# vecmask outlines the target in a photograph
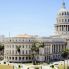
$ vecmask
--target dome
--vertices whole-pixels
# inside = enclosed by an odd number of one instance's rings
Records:
[[[63,1],[61,9],[58,11],[58,16],[64,16],[62,15],[66,16],[64,15],[69,16],[69,10],[66,9],[65,4]]]

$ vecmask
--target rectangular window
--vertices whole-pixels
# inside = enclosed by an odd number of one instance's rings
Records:
[[[27,55],[27,51],[26,49],[26,53]]]
[[[23,49],[22,54],[24,54],[24,50]]]
[[[24,60],[24,57],[22,57],[22,60]]]
[[[65,18],[65,23],[67,21]]]
[[[29,57],[29,61],[31,58],[32,57]]]
[[[14,57],[12,57],[12,60],[14,60]]]
[[[8,58],[11,60],[11,57]]]
[[[69,30],[69,24],[68,26],[68,32]]]
[[[68,21],[69,23],[69,18]]]

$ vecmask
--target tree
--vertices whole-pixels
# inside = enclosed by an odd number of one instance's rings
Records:
[[[44,48],[45,44],[44,46],[44,42],[40,42],[40,47]]]
[[[0,60],[3,60],[4,58],[4,45],[0,43]]]
[[[39,53],[39,42],[34,41],[32,45],[31,52],[32,50],[32,56],[33,64],[35,65],[37,61],[36,60],[36,55],[40,54]]]
[[[66,49],[62,51],[61,55],[64,60],[64,69],[65,69],[65,59],[67,59],[69,52],[69,50],[67,49]]]
[[[34,65],[36,64],[35,61],[35,52],[36,48],[36,44],[35,41],[32,45],[31,52],[32,50],[32,60],[34,61],[32,61]]]
[[[16,46],[17,51],[20,55],[20,50],[21,46]]]
[[[20,57],[20,50],[21,46],[16,46],[17,51],[19,54]]]
[[[35,65],[37,61],[35,57],[36,56],[40,55],[39,54],[39,48],[42,47],[43,49],[44,45],[44,42],[40,42],[34,41],[32,45],[31,52],[32,50],[32,57],[34,66]]]
[[[4,50],[4,45],[0,44],[0,51]]]

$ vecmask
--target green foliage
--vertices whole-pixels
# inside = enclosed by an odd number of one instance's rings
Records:
[[[54,68],[54,65],[49,66],[53,68]]]
[[[20,64],[19,66],[18,64],[18,68],[21,68]]]
[[[19,54],[20,52],[20,50],[21,46],[16,46],[16,48],[18,52]]]
[[[44,47],[45,46],[43,41],[42,43],[41,41],[40,46],[40,47]]]
[[[37,64],[35,57],[35,56],[39,54],[39,48],[42,47],[43,49],[44,45],[44,42],[40,42],[34,41],[32,45],[31,51],[32,51],[33,64],[35,64],[33,65]]]
[[[64,59],[68,57],[69,51],[68,49],[64,49],[66,50],[63,50],[61,55]]]
[[[66,68],[69,69],[69,66]]]
[[[0,45],[0,51],[4,50],[4,45]]]

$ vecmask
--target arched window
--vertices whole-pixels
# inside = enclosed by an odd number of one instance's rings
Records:
[[[15,57],[15,60],[17,60],[17,57]]]
[[[64,13],[61,14],[64,15]]]
[[[66,11],[65,14],[66,16]]]

